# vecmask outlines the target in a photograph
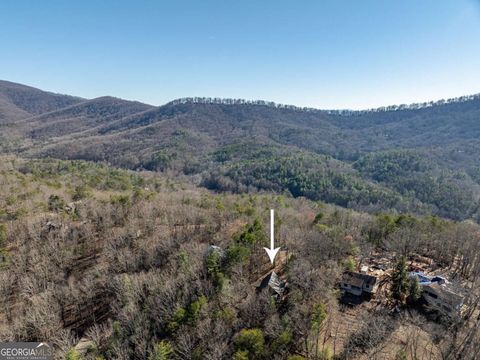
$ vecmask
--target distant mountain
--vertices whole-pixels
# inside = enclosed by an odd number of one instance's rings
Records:
[[[326,111],[273,104],[268,102],[221,99],[181,99],[159,107],[108,97],[87,100],[44,92],[21,85],[1,82],[3,88],[16,89],[23,94],[23,101],[13,101],[11,94],[0,106],[4,117],[2,132],[10,136],[0,138],[0,146],[23,156],[51,157],[105,161],[120,167],[168,172],[173,176],[189,176],[199,184],[214,190],[242,192],[256,190],[288,191],[294,196],[302,196],[368,211],[395,209],[399,211],[426,212],[457,219],[480,219],[480,96],[474,96],[433,103],[383,108],[369,111]],[[0,94],[11,92],[3,89]]]
[[[84,101],[84,99],[66,95],[56,94],[44,91],[31,87],[15,83],[0,80],[0,123],[8,121],[13,121],[26,118],[30,116],[37,115],[47,112],[56,110]]]
[[[71,135],[85,132],[90,133],[94,133],[96,128],[116,121],[134,114],[141,113],[154,107],[137,102],[128,101],[111,97],[101,97],[91,100],[85,101],[57,110],[39,115],[25,120],[19,124],[24,125],[26,133],[33,139],[50,139],[56,137],[67,135]]]

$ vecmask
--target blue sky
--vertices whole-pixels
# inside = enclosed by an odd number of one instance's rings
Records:
[[[0,79],[23,83],[48,90],[91,98],[104,95],[110,95],[160,105],[175,98],[189,96],[229,97],[270,100],[283,103],[324,108],[365,108],[383,105],[416,102],[480,92],[480,0],[326,0],[261,0],[249,1],[245,0],[95,1],[40,1],[6,0],[0,2]]]

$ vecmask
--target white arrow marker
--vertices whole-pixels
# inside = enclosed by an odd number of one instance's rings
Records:
[[[266,251],[269,257],[272,264],[274,264],[274,260],[276,256],[276,255],[280,248],[275,248],[274,245],[274,211],[272,208],[270,211],[270,249],[265,247],[264,248]]]

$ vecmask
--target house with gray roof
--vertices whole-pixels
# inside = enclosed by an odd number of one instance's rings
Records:
[[[377,282],[377,278],[374,276],[357,272],[346,271],[343,275],[340,285],[341,289],[350,294],[357,296],[361,296],[364,294],[371,294],[375,293],[378,285]]]
[[[423,299],[427,302],[430,307],[448,316],[452,316],[460,314],[463,305],[464,297],[447,285],[436,282],[432,282],[422,286],[423,290],[422,295]]]

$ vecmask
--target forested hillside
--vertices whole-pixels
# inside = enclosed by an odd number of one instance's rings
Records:
[[[437,103],[354,112],[305,109],[257,101],[188,98],[157,107],[110,97],[84,99],[54,94],[8,82],[0,82],[0,329],[1,341],[46,341],[53,345],[57,359],[144,359],[155,360],[190,359],[279,360],[322,359],[474,359],[479,342],[478,244],[480,212],[480,144],[477,131],[480,108],[478,96]],[[408,269],[446,276],[462,297],[463,312],[445,318],[421,302],[418,283],[408,278]],[[361,270],[365,265],[379,277],[377,296],[355,307],[338,292],[344,271]],[[272,266],[263,248],[267,245],[268,209],[276,209],[276,244],[282,249]]]
[[[235,195],[217,194],[150,172],[132,172],[83,161],[27,160],[14,157],[1,157],[0,167],[0,340],[5,341],[48,341],[54,348],[58,359],[212,359],[323,359],[404,358],[458,359],[461,354],[475,354],[479,343],[478,308],[478,224],[442,220],[436,217],[380,214],[375,216],[287,195],[267,194]],[[468,289],[465,304],[470,306],[470,320],[439,321],[434,315],[422,312],[420,307],[411,307],[400,316],[392,314],[387,284],[371,308],[361,305],[354,310],[338,301],[338,283],[344,270],[351,270],[372,258],[392,258],[405,256],[412,265],[420,257],[428,260],[431,267],[448,273]],[[262,247],[267,245],[268,208],[276,209],[277,244],[284,250],[274,269],[287,284],[285,296],[277,297],[260,284],[272,268]],[[209,245],[219,246],[219,251],[209,251]]]
[[[0,123],[8,122],[45,113],[81,102],[83,99],[76,97],[47,92],[27,86],[6,81],[0,80]]]
[[[453,219],[480,219],[478,203],[480,195],[480,144],[479,140],[480,97],[474,96],[433,103],[391,107],[366,111],[326,111],[277,105],[269,102],[194,98],[180,100],[158,107],[107,97],[87,100],[52,94],[3,81],[0,85],[0,112],[10,115],[1,126],[0,146],[4,151],[27,157],[47,157],[104,161],[123,168],[159,171],[215,190],[239,192],[263,191],[288,192],[294,196],[302,196],[364,211],[373,212],[392,209],[399,212],[429,213]]]

